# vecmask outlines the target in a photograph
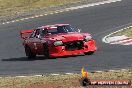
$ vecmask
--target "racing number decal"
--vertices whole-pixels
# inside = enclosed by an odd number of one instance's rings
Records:
[[[34,45],[35,49],[37,49],[37,44],[35,42]]]

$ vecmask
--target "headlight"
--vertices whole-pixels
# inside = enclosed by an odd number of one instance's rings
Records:
[[[92,36],[85,36],[85,41],[91,40],[92,38]]]
[[[55,44],[53,45],[58,46],[63,45],[63,42],[61,41],[57,41],[53,43]]]

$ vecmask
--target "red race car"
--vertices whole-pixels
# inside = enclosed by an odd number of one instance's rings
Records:
[[[55,24],[53,25],[48,25],[40,27],[36,29],[30,30],[23,30],[20,32],[21,36],[24,40],[23,44],[25,49],[26,56],[29,58],[35,58],[37,54],[38,55],[43,55],[48,58],[52,57],[56,57],[70,55],[74,55],[78,54],[83,53],[86,55],[88,55],[92,54],[97,50],[95,42],[92,38],[90,34],[86,33],[80,33],[80,31],[68,24]]]

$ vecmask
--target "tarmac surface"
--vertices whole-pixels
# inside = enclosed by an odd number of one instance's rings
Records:
[[[132,49],[131,45],[129,46],[117,45],[113,45],[107,44],[102,42],[102,38],[108,34],[112,32],[116,31],[122,28],[132,25],[132,0],[123,0],[120,2],[112,3],[86,8],[56,14],[40,17],[23,21],[15,23],[6,24],[4,25],[0,25],[0,75],[15,75],[32,74],[36,74],[57,73],[76,72],[80,72],[80,70],[83,66],[90,71],[99,70],[117,69],[124,68],[131,68],[132,66]],[[38,57],[34,60],[28,60],[25,55],[24,50],[22,43],[22,39],[21,39],[19,34],[20,30],[27,29],[37,28],[39,26],[50,24],[54,24],[56,23],[68,23],[82,29],[83,32],[87,32],[91,34],[96,41],[98,49],[95,53],[94,55],[90,55],[86,56],[82,55],[66,57],[54,59],[45,59],[42,57]]]

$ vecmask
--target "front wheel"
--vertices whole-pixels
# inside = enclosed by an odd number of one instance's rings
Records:
[[[46,58],[50,58],[49,48],[50,47],[46,44],[43,45],[44,49],[44,55]]]
[[[27,46],[25,46],[25,50],[26,56],[29,58],[27,59],[32,59],[36,57],[36,54],[32,53],[31,49]]]
[[[88,52],[84,52],[85,55],[90,55],[94,54],[94,51],[90,51]]]

